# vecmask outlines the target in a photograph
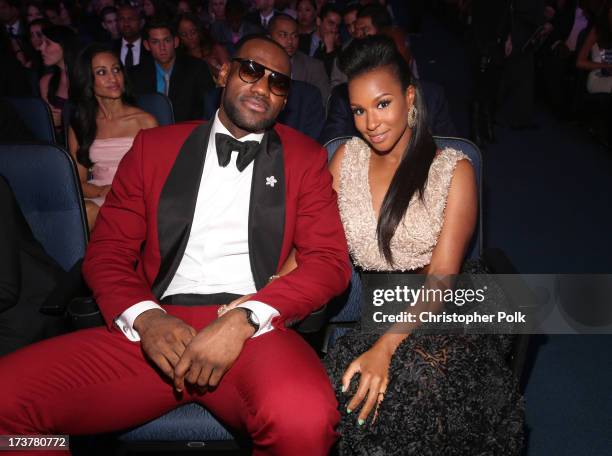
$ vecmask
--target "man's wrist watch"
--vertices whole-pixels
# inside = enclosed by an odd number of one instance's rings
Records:
[[[258,331],[260,326],[258,322],[253,315],[253,311],[250,309],[243,307],[237,307],[242,310],[245,311],[248,324],[254,328],[255,332],[257,332]]]

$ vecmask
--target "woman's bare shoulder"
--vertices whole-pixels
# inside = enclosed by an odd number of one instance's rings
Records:
[[[138,124],[139,129],[152,128],[158,126],[158,123],[154,116],[143,110],[139,108],[133,106],[129,106],[126,110],[126,120],[131,120]]]

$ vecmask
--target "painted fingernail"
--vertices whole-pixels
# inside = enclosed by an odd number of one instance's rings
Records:
[[[364,425],[365,421],[366,420],[360,419],[358,421],[358,425],[360,426]]]
[[[351,414],[352,410],[349,408],[346,409],[347,413],[347,414]]]
[[[341,392],[344,393],[345,393],[347,389],[346,386],[343,385],[341,389]]]

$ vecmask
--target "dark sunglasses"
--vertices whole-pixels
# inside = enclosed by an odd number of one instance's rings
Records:
[[[239,74],[240,79],[246,83],[252,84],[260,80],[265,74],[266,70],[270,71],[268,78],[268,85],[271,92],[278,96],[284,97],[288,95],[291,83],[291,78],[284,74],[271,69],[252,60],[239,58],[234,58],[231,60],[240,63]]]

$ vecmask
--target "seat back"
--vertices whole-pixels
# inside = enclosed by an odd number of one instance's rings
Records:
[[[477,146],[473,143],[467,140],[461,138],[443,137],[434,137],[436,143],[439,148],[451,148],[462,151],[470,158],[475,171],[477,181],[479,205],[477,226],[466,255],[466,258],[476,259],[480,257],[482,250],[482,163],[481,154]],[[355,322],[360,319],[361,312],[360,308],[361,300],[361,281],[358,274],[353,267],[351,282],[350,286],[346,293],[330,304],[331,309],[338,309],[337,313],[331,318],[331,322],[341,324]],[[351,138],[347,136],[332,139],[325,144],[329,160],[340,146]],[[330,335],[332,343],[337,334],[333,333]]]
[[[42,98],[34,97],[5,97],[6,100],[11,103],[25,124],[39,141],[49,143],[55,143],[55,132],[50,108]]]
[[[36,144],[0,145],[0,174],[7,179],[15,195],[21,209],[35,237],[43,246],[48,254],[66,270],[70,269],[76,262],[84,256],[88,234],[80,184],[74,163],[66,151],[56,145]]]
[[[478,196],[478,215],[476,228],[467,250],[466,254],[466,258],[472,259],[476,259],[480,258],[483,248],[483,225],[482,208],[483,204],[482,193],[482,155],[478,147],[472,142],[466,139],[453,137],[440,137],[436,136],[434,138],[439,149],[450,148],[455,149],[462,152],[468,156],[474,169],[476,176]]]
[[[175,123],[173,108],[170,99],[165,95],[158,93],[148,93],[146,94],[141,94],[136,96],[136,103],[139,108],[154,116],[160,126],[167,126]]]

